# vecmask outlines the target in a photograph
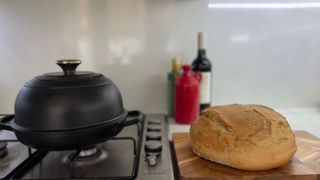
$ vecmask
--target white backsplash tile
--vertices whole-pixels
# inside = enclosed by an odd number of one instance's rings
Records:
[[[125,107],[129,109],[140,109],[146,112],[159,112],[166,111],[166,73],[170,69],[171,57],[180,56],[185,63],[190,63],[196,57],[196,32],[201,31],[206,31],[208,36],[208,55],[213,65],[213,104],[240,103],[257,103],[264,104],[274,107],[307,107],[319,105],[320,99],[320,20],[320,8],[280,8],[276,9],[232,8],[208,8],[208,4],[239,1],[177,0],[50,0],[0,0],[0,112],[14,112],[14,100],[19,90],[26,81],[37,75],[50,71],[61,71],[54,63],[56,59],[67,58],[80,58],[83,62],[79,69],[100,72],[112,79],[118,86],[122,94]],[[261,3],[262,1],[252,0],[240,2]],[[299,3],[304,1],[294,1]]]

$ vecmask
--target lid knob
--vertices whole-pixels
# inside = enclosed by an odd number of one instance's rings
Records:
[[[81,64],[81,60],[73,59],[60,59],[62,60],[57,60],[56,63],[58,65],[62,68],[65,76],[74,75],[75,75],[76,69],[79,64]]]

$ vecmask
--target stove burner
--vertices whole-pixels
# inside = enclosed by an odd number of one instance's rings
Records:
[[[88,166],[92,165],[97,164],[104,160],[108,157],[108,153],[104,150],[97,147],[93,147],[93,148],[83,150],[75,152],[70,152],[72,153],[67,154],[63,160],[64,163],[69,165],[77,167],[84,166]]]
[[[7,154],[7,142],[0,142],[0,159],[6,156]]]

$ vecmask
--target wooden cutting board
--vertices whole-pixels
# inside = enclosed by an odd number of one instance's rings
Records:
[[[263,171],[243,171],[222,165],[203,159],[193,154],[191,149],[189,133],[173,133],[173,142],[176,160],[178,167],[178,172],[180,179],[187,180],[194,180],[198,179],[205,180],[239,180],[237,179],[246,180],[292,180],[320,180],[320,139],[304,131],[297,131],[295,132],[298,149],[293,159],[286,165],[282,167],[271,170]]]

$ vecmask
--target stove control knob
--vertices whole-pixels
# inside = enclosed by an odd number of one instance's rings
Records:
[[[152,120],[148,120],[148,124],[152,124],[159,125],[161,124],[161,120],[157,119],[150,119]]]
[[[161,130],[161,126],[159,125],[148,125],[147,127],[147,131],[155,131],[160,132]]]
[[[159,156],[162,150],[162,146],[160,141],[152,140],[148,141],[147,141],[145,145],[145,154],[146,154],[149,165],[150,166],[156,166],[157,164],[157,156]]]
[[[145,146],[145,152],[148,153],[161,153],[162,149],[162,145],[160,141],[156,140],[149,140],[151,141],[146,141]]]
[[[151,132],[147,132],[146,137],[146,139],[147,141],[152,140],[159,140],[160,142],[162,134],[160,132],[150,131]]]

